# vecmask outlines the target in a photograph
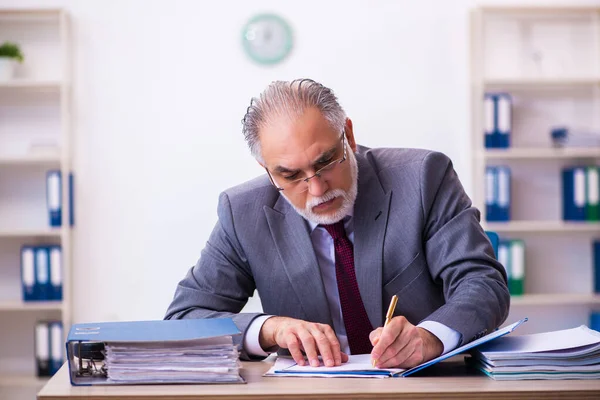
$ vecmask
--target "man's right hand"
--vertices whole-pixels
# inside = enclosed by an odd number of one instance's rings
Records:
[[[345,353],[341,352],[339,342],[333,330],[329,325],[317,323],[313,323],[302,320],[285,317],[280,317],[274,316],[265,321],[260,331],[259,338],[260,345],[264,349],[268,349],[275,346],[288,349],[291,355],[298,365],[305,366],[304,352],[312,366],[320,366],[318,356],[321,356],[326,367],[338,366],[347,361],[348,357]]]

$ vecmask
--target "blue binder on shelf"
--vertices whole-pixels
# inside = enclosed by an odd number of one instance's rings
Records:
[[[100,358],[106,344],[113,343],[136,342],[147,342],[160,343],[165,346],[170,342],[190,341],[205,344],[207,339],[241,335],[241,333],[231,318],[216,318],[212,319],[196,319],[116,322],[85,323],[72,325],[66,341],[66,351],[69,369],[70,380],[72,385],[110,385],[115,383],[109,381],[106,375],[83,375],[79,373],[81,367],[80,360],[93,357],[95,353]],[[83,351],[86,355],[82,355]]]
[[[57,301],[62,300],[63,294],[63,273],[62,250],[61,246],[57,245],[53,245],[48,247],[49,255],[50,284],[49,295],[48,300],[53,300]]]
[[[52,321],[48,323],[49,335],[49,374],[53,375],[59,370],[62,365],[64,361],[63,332],[63,327],[62,322],[58,321]]]
[[[512,97],[507,93],[486,93],[484,96],[484,122],[485,148],[510,148],[510,139],[512,128]]]
[[[582,167],[570,167],[562,170],[563,198],[563,220],[568,221],[585,221],[586,191],[586,168]]]
[[[594,240],[592,246],[593,246],[592,253],[593,266],[594,276],[594,289],[595,293],[600,294],[600,240]]]
[[[511,175],[510,168],[506,166],[497,166],[493,167],[486,167],[486,220],[490,222],[503,222],[510,221],[511,217]]]
[[[38,377],[44,377],[51,376],[50,359],[50,331],[48,322],[44,321],[38,321],[35,326],[34,337],[34,344],[36,364],[36,373]]]
[[[50,299],[51,290],[50,277],[50,264],[48,247],[42,246],[35,246],[35,263],[36,279],[35,283],[36,291],[36,300],[46,300]]]
[[[60,227],[62,219],[62,178],[60,170],[52,170],[47,172],[47,178],[46,197],[49,220],[49,225],[52,227]]]
[[[21,271],[22,293],[22,297],[23,301],[33,301],[38,300],[38,296],[36,284],[35,255],[35,248],[31,246],[22,246],[21,251]]]

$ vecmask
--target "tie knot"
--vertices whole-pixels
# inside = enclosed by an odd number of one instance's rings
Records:
[[[346,237],[346,234],[344,226],[343,220],[342,220],[332,224],[325,225],[327,224],[325,224],[319,225],[325,228],[326,230],[332,237],[335,240]]]

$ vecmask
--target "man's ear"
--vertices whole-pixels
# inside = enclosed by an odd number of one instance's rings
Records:
[[[353,127],[352,122],[350,118],[346,118],[345,127],[345,133],[347,142],[350,146],[353,151],[355,152],[357,151],[357,147],[353,132]]]

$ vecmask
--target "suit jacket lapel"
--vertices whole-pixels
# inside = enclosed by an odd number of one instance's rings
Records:
[[[358,193],[354,208],[354,250],[355,270],[360,293],[363,302],[373,328],[382,327],[385,311],[382,306],[382,275],[383,243],[387,224],[390,201],[392,192],[385,193],[374,171],[366,159],[360,154],[356,154],[359,170]]]
[[[327,324],[333,327],[333,324],[329,309],[319,266],[305,220],[290,206],[281,195],[274,208],[265,207],[265,212],[272,237],[283,264],[283,266],[303,309],[307,319],[316,322]]]

